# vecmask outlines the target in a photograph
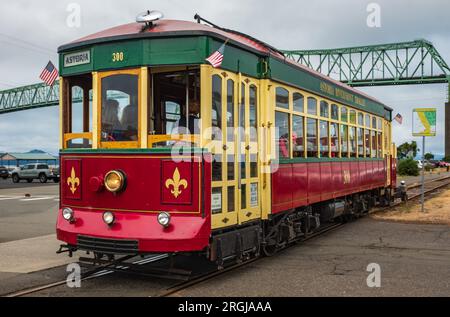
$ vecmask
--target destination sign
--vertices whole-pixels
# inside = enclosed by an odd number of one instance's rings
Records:
[[[85,51],[68,54],[64,56],[64,67],[71,67],[80,65],[89,64],[91,59],[90,53],[89,49],[88,51]]]
[[[338,88],[324,82],[320,82],[320,90],[325,93],[333,97],[336,97],[341,99],[347,102],[354,103],[361,106],[366,106],[366,102],[364,99],[350,93],[340,88]]]

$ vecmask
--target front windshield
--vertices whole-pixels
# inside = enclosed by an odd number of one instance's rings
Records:
[[[107,77],[102,79],[102,101],[101,124],[101,138],[102,142],[128,141],[138,141],[138,75],[120,74]]]

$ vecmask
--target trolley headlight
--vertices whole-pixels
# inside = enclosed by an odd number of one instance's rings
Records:
[[[115,221],[115,215],[111,212],[105,212],[103,215],[103,221],[109,226],[113,225]]]
[[[62,211],[62,215],[65,220],[69,222],[72,222],[74,219],[74,211],[70,208],[64,208]]]
[[[166,212],[163,212],[158,215],[158,223],[165,228],[169,227],[171,219],[171,218],[170,214]]]
[[[125,186],[125,176],[123,172],[115,170],[114,170],[107,173],[104,179],[104,183],[107,190],[113,193],[117,193],[123,190]]]

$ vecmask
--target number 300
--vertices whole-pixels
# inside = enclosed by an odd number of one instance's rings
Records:
[[[112,54],[112,61],[115,62],[122,62],[124,59],[124,53],[122,52],[116,52]]]

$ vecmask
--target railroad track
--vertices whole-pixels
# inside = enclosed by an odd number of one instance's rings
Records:
[[[81,281],[85,281],[93,279],[112,274],[118,270],[116,269],[112,270],[111,267],[118,264],[118,268],[125,272],[127,263],[121,263],[137,256],[127,256],[108,264],[102,265],[86,272],[81,275]],[[60,281],[30,288],[18,291],[4,295],[4,297],[11,298],[24,296],[36,293],[67,284],[67,280],[62,280],[64,281]],[[159,261],[167,258],[169,256],[163,253],[162,255],[152,256],[131,263],[129,264],[136,265],[143,265]]]
[[[225,274],[243,267],[260,260],[264,258],[260,256],[246,261],[244,262],[227,267],[225,269],[208,273],[203,274],[190,280],[171,287],[155,296],[150,297],[167,297],[190,287],[194,286]],[[344,225],[343,223],[336,224],[330,225],[319,231],[315,233],[309,235],[305,238],[298,241],[297,243],[305,242],[314,238],[322,235],[328,232],[338,229]],[[281,250],[280,253],[290,248],[289,247]],[[292,244],[291,247],[296,244]]]
[[[448,185],[450,185],[450,175],[445,177],[440,178],[426,182],[425,183],[425,194],[436,191],[437,190],[447,186]],[[421,190],[422,184],[413,184],[415,185],[408,186],[408,197],[410,200],[418,198],[421,196]]]
[[[165,290],[152,297],[167,297],[188,288],[199,284],[225,274],[243,267],[262,259],[262,257],[257,257],[238,264],[227,267],[222,270],[217,270],[205,273],[194,277],[185,282],[170,286]],[[81,275],[81,281],[93,279],[119,272],[127,273],[127,263],[121,263],[114,270],[112,267],[121,261],[134,258],[129,256],[93,269]],[[5,295],[5,297],[20,297],[36,293],[60,286],[65,285],[67,280],[57,282],[18,291]],[[425,183],[425,196],[437,190],[450,185],[450,176],[445,177],[429,181]],[[329,226],[298,241],[299,243],[307,241],[344,226],[343,222]],[[130,263],[132,265],[143,265],[160,261],[165,259],[169,256],[164,254],[162,255],[152,256]],[[409,200],[417,199],[421,197],[421,184],[415,184],[407,187]],[[374,213],[394,207],[404,202],[397,202],[390,206],[380,208],[373,209]]]

